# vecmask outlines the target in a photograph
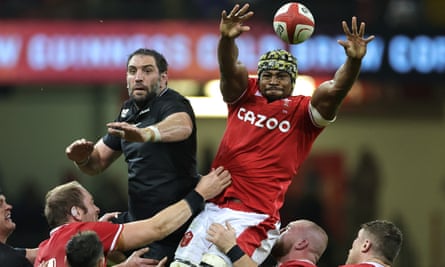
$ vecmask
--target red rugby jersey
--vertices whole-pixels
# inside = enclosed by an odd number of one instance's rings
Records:
[[[39,249],[38,254],[34,263],[34,267],[38,267],[41,262],[46,261],[51,261],[57,265],[51,265],[49,266],[65,267],[65,247],[67,243],[71,238],[71,237],[80,232],[88,230],[96,232],[103,244],[105,256],[109,252],[115,249],[116,243],[120,234],[121,234],[123,228],[123,224],[115,224],[108,222],[75,222],[63,225],[54,229],[50,233],[50,237],[39,244]]]
[[[232,178],[232,184],[221,194],[211,201],[223,207],[228,198],[238,198],[245,206],[244,210],[268,214],[279,220],[279,210],[283,204],[285,194],[292,179],[297,173],[302,163],[307,157],[316,138],[324,128],[318,127],[312,122],[309,109],[310,97],[304,96],[293,96],[268,103],[267,99],[260,93],[256,78],[249,78],[249,87],[241,98],[237,101],[228,105],[229,114],[227,120],[227,126],[212,166],[223,166],[230,171]]]

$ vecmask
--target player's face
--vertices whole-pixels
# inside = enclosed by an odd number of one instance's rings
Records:
[[[95,205],[94,200],[90,193],[86,190],[83,190],[83,203],[87,210],[86,212],[81,211],[81,221],[86,222],[94,222],[98,220],[100,209]]]
[[[159,95],[160,91],[166,87],[167,73],[159,73],[154,57],[146,55],[134,55],[130,60],[127,67],[127,84],[129,96],[135,100],[136,100],[136,103],[143,103],[152,98]]]
[[[280,235],[277,241],[273,247],[271,252],[274,257],[277,258],[283,257],[283,256],[288,254],[292,247],[294,243],[292,240],[294,239],[294,234],[296,231],[296,223],[291,221],[288,225],[280,230]]]
[[[6,202],[6,199],[4,195],[0,195],[0,237],[4,238],[9,236],[14,230],[16,226],[11,217],[12,206]]]
[[[274,70],[264,70],[259,78],[259,87],[262,94],[264,96],[270,101],[273,101],[278,99],[282,99],[290,96],[293,90],[291,77],[288,73],[284,71]]]
[[[348,256],[346,262],[346,264],[356,264],[360,262],[359,260],[359,256],[364,242],[365,240],[363,229],[360,229],[356,238],[353,242],[352,245],[351,249],[349,251]]]

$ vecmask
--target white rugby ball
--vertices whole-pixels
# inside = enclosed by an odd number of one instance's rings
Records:
[[[279,8],[276,12],[274,16],[273,25],[274,30],[281,39],[287,43],[292,44],[298,44],[303,42],[310,38],[314,31],[315,25],[314,17],[311,12],[307,7],[300,3],[296,2],[291,2],[285,4]]]

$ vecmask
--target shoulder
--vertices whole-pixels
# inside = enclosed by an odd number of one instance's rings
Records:
[[[306,102],[309,103],[311,99],[311,97],[310,96],[300,95],[295,95],[288,97],[294,101],[302,102]]]
[[[115,224],[110,222],[100,221],[96,221],[94,222],[91,221],[87,222],[75,222],[67,224],[62,227],[55,232],[56,233],[66,233],[82,231],[88,230],[92,230],[96,231],[99,230],[106,231],[110,229],[111,228],[119,228],[120,224]]]
[[[254,91],[259,90],[258,82],[258,78],[255,76],[249,76],[248,81],[248,86],[247,90],[256,90]]]
[[[187,98],[178,92],[170,88],[168,88],[157,97],[156,103],[153,107],[153,110],[160,113],[163,118],[171,114],[179,112],[186,112],[190,115],[194,117],[194,112],[190,102]]]
[[[290,106],[290,108],[294,110],[298,110],[302,114],[308,114],[310,113],[310,109],[311,97],[309,96],[300,95],[297,95],[293,96],[289,96],[289,97],[282,100],[286,106]]]
[[[186,99],[186,97],[174,89],[170,88],[166,88],[160,95],[160,99],[178,99],[183,100],[181,99]]]
[[[257,96],[262,96],[260,92],[259,91],[258,80],[256,76],[249,76],[248,79],[247,88],[245,88],[241,95],[235,100],[227,104],[232,105],[234,105],[248,98],[256,95]]]
[[[157,102],[162,104],[162,106],[168,105],[170,104],[175,105],[180,104],[184,104],[190,107],[190,103],[189,99],[174,89],[168,88],[162,92],[157,98]]]

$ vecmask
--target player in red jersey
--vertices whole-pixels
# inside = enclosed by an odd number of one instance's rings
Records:
[[[230,265],[230,261],[226,256],[205,240],[206,228],[213,222],[222,223],[229,221],[236,231],[238,244],[255,262],[260,263],[266,258],[278,236],[280,223],[279,211],[283,204],[285,194],[291,181],[308,155],[315,140],[325,127],[334,121],[339,107],[359,75],[362,60],[366,53],[368,43],[373,40],[374,36],[364,37],[365,23],[358,25],[356,16],[352,18],[351,29],[345,21],[341,23],[347,40],[337,41],[344,49],[346,56],[345,62],[336,72],[333,79],[322,83],[314,92],[312,96],[291,96],[297,75],[297,62],[293,55],[284,50],[273,50],[262,55],[258,63],[258,78],[251,78],[246,67],[238,59],[238,49],[235,39],[251,28],[244,23],[254,15],[249,9],[249,4],[243,6],[237,5],[229,12],[223,11],[220,26],[221,35],[218,46],[218,58],[221,76],[220,87],[224,101],[228,104],[229,111],[226,129],[213,164],[223,166],[231,172],[233,184],[220,195],[207,204],[205,210],[199,214],[186,232],[175,254],[176,266],[195,266],[212,258],[212,263],[221,260],[221,266]]]
[[[322,228],[312,221],[302,219],[291,222],[282,229],[280,236],[273,248],[271,254],[277,262],[277,267],[316,267],[317,263],[327,247],[328,239],[326,232]],[[240,249],[236,242],[235,230],[228,222],[225,226],[218,223],[212,224],[207,232],[207,239],[213,243],[229,257],[234,267],[257,267],[258,265]]]
[[[391,267],[400,251],[403,237],[402,232],[392,222],[381,220],[375,220],[362,224],[356,238],[353,242],[346,261],[346,265],[342,265],[339,267]],[[325,231],[313,222],[306,220],[297,220],[288,224],[273,247],[271,255],[278,261],[278,267],[315,267],[317,262],[326,248],[328,238]],[[217,223],[213,223],[207,232],[207,239],[213,243],[231,259],[234,267],[257,267],[258,265],[240,249],[236,242],[235,229],[228,223],[224,226]]]
[[[375,220],[362,224],[356,238],[353,242],[346,261],[346,264],[339,267],[391,267],[400,251],[403,239],[402,233],[398,227],[391,222],[382,220]]]
[[[215,196],[230,184],[231,180],[230,174],[223,168],[217,168],[201,178],[195,188],[185,198],[166,208],[150,218],[123,224],[116,224],[106,221],[98,221],[99,208],[94,204],[94,200],[90,193],[81,185],[77,182],[71,182],[55,187],[46,194],[45,215],[51,230],[49,238],[40,243],[38,253],[34,263],[35,267],[45,262],[50,266],[65,267],[65,245],[76,233],[87,230],[95,231],[101,240],[105,255],[113,251],[125,251],[142,247],[152,242],[163,238],[181,226],[193,215],[199,212],[204,205],[204,201]],[[142,259],[148,261],[152,259]]]

